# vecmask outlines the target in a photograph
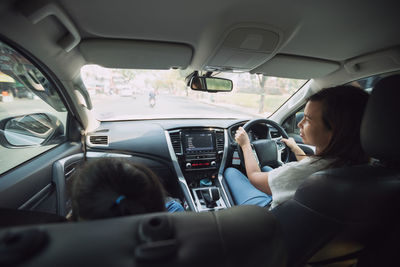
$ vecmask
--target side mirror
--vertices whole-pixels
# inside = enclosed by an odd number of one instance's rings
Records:
[[[228,92],[232,91],[233,87],[233,85],[232,81],[228,79],[212,77],[198,76],[193,76],[190,81],[189,85],[192,90],[200,91],[213,92],[211,93],[220,92]]]
[[[11,148],[28,147],[42,145],[47,145],[60,142],[60,139],[65,139],[64,131],[64,127],[62,123],[59,119],[52,115],[44,113],[36,113],[27,115],[12,117],[0,121],[0,144],[6,147]]]

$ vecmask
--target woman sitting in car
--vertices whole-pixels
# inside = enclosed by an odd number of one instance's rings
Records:
[[[304,116],[298,125],[304,144],[315,146],[316,152],[314,156],[307,156],[292,138],[282,140],[296,156],[297,161],[289,163],[275,169],[265,166],[261,170],[253,155],[248,135],[241,126],[237,131],[235,137],[243,152],[247,177],[238,170],[233,168],[228,168],[225,172],[225,177],[236,204],[241,205],[256,205],[264,207],[269,205],[273,208],[292,197],[300,184],[310,175],[323,169],[360,164],[368,162],[368,157],[362,149],[360,139],[360,125],[369,94],[359,88],[351,86],[339,86],[321,90],[309,98],[305,107]]]

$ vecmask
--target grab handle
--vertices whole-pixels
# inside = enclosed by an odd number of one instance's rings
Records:
[[[71,20],[59,6],[53,3],[45,1],[43,5],[43,1],[24,1],[22,5],[20,2],[20,7],[22,7],[22,13],[34,24],[36,24],[49,16],[53,16],[57,18],[62,25],[68,30],[68,34],[60,39],[59,38],[58,44],[67,52],[69,52],[80,43],[81,38],[77,29]]]

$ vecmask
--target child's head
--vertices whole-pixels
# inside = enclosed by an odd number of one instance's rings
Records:
[[[136,214],[165,211],[163,187],[154,173],[148,168],[142,165],[132,163],[128,160],[117,158],[100,158],[86,163],[78,172],[73,185],[72,196],[72,200],[73,218],[78,219],[87,220],[105,218]]]

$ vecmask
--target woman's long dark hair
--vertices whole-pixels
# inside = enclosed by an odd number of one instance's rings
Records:
[[[360,134],[360,127],[363,115],[369,96],[369,94],[360,88],[352,86],[339,86],[324,89],[311,96],[307,101],[320,102],[322,107],[322,118],[324,125],[327,129],[332,131],[332,137],[330,142],[318,156],[323,159],[331,159],[334,161],[327,167],[337,167],[347,165],[355,165],[368,162],[368,157],[361,147]]]
[[[165,211],[164,198],[164,190],[156,175],[148,168],[142,165],[136,164],[128,160],[113,158],[100,158],[86,163],[76,174],[72,190],[72,199],[73,219],[77,220],[78,218],[86,220],[105,218],[136,214]]]

